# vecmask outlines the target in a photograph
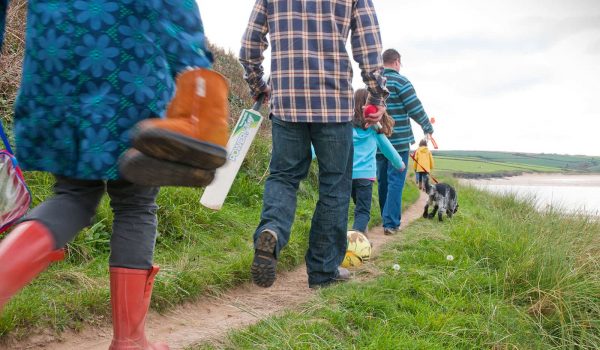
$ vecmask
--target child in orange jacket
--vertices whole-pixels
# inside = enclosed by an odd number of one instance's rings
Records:
[[[428,187],[429,181],[429,173],[433,170],[434,166],[434,162],[433,157],[431,152],[427,146],[427,140],[424,139],[419,142],[419,148],[415,152],[413,162],[413,166],[415,170],[417,184],[420,190],[424,190]]]

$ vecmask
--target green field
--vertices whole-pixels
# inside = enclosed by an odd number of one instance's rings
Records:
[[[435,167],[434,172],[440,172],[453,174],[462,173],[475,173],[480,174],[503,173],[540,172],[562,172],[560,168],[521,163],[515,163],[495,161],[488,161],[473,157],[453,157],[434,155]]]
[[[540,171],[544,172],[548,171],[555,172],[600,172],[600,157],[569,155],[547,154],[514,153],[508,152],[473,151],[434,151],[434,157],[442,159],[445,161],[467,161],[471,162],[476,161],[483,163],[479,171],[486,172],[490,172],[489,169],[496,168],[502,171]],[[477,166],[474,167],[467,164],[449,162],[452,164],[440,163],[441,167],[445,167],[452,171],[460,171],[464,167],[466,172],[477,171]],[[505,165],[503,169],[497,168],[501,165]]]

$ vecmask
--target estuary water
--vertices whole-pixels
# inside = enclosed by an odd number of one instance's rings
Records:
[[[526,174],[526,175],[504,178],[461,180],[461,183],[470,184],[478,188],[500,194],[513,193],[522,198],[535,198],[538,208],[542,210],[550,207],[563,209],[571,213],[575,213],[600,216],[600,175],[576,175],[554,174]]]

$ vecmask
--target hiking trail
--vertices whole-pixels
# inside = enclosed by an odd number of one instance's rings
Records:
[[[210,342],[219,343],[223,341],[228,332],[248,326],[269,317],[300,306],[315,295],[315,291],[308,288],[306,270],[304,265],[288,272],[278,272],[277,279],[274,285],[266,289],[247,283],[226,292],[219,297],[210,297],[178,306],[161,315],[155,312],[149,312],[146,324],[146,335],[151,342],[166,342],[172,349],[182,349],[196,344]],[[106,350],[110,345],[112,334],[112,327],[108,324],[101,327],[86,326],[82,331],[66,331],[59,335],[53,334],[37,334],[27,339],[0,345],[0,349],[101,350]],[[421,193],[420,198],[403,213],[402,229],[420,217],[427,198],[426,194]],[[373,246],[373,254],[376,255],[383,245],[402,236],[402,232],[395,236],[384,236],[382,227],[375,227],[368,234]]]

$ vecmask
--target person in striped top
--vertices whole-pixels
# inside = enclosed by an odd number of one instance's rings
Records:
[[[377,17],[371,0],[336,0],[302,1],[256,0],[242,43],[239,57],[252,95],[257,98],[261,95],[270,95],[273,151],[270,166],[270,174],[265,184],[261,220],[254,235],[255,253],[251,271],[254,283],[263,287],[270,287],[275,281],[276,263],[280,251],[288,242],[296,208],[296,195],[300,181],[307,176],[311,161],[311,141],[319,163],[319,199],[313,216],[306,260],[309,287],[318,287],[349,278],[349,271],[339,268],[345,254],[347,244],[346,233],[352,178],[352,121],[354,109],[351,62],[345,45],[350,36],[353,58],[359,63],[362,78],[369,91],[368,103],[377,106],[377,111],[367,117],[367,121],[372,124],[378,122],[385,111],[385,100],[388,94],[383,76],[382,47]],[[264,79],[263,54],[271,44],[271,76],[269,85]]]
[[[410,118],[420,125],[425,135],[433,134],[433,128],[411,82],[404,76],[399,73],[401,66],[401,55],[395,49],[388,49],[383,53],[384,75],[387,80],[386,85],[390,93],[387,102],[387,112],[396,120],[390,141],[401,157],[405,164],[408,164],[409,148],[415,141],[411,126]],[[402,194],[407,172],[407,168],[400,172],[394,168],[382,154],[377,154],[377,173],[379,200],[383,220],[384,234],[389,235],[395,234],[399,230],[401,221]]]

